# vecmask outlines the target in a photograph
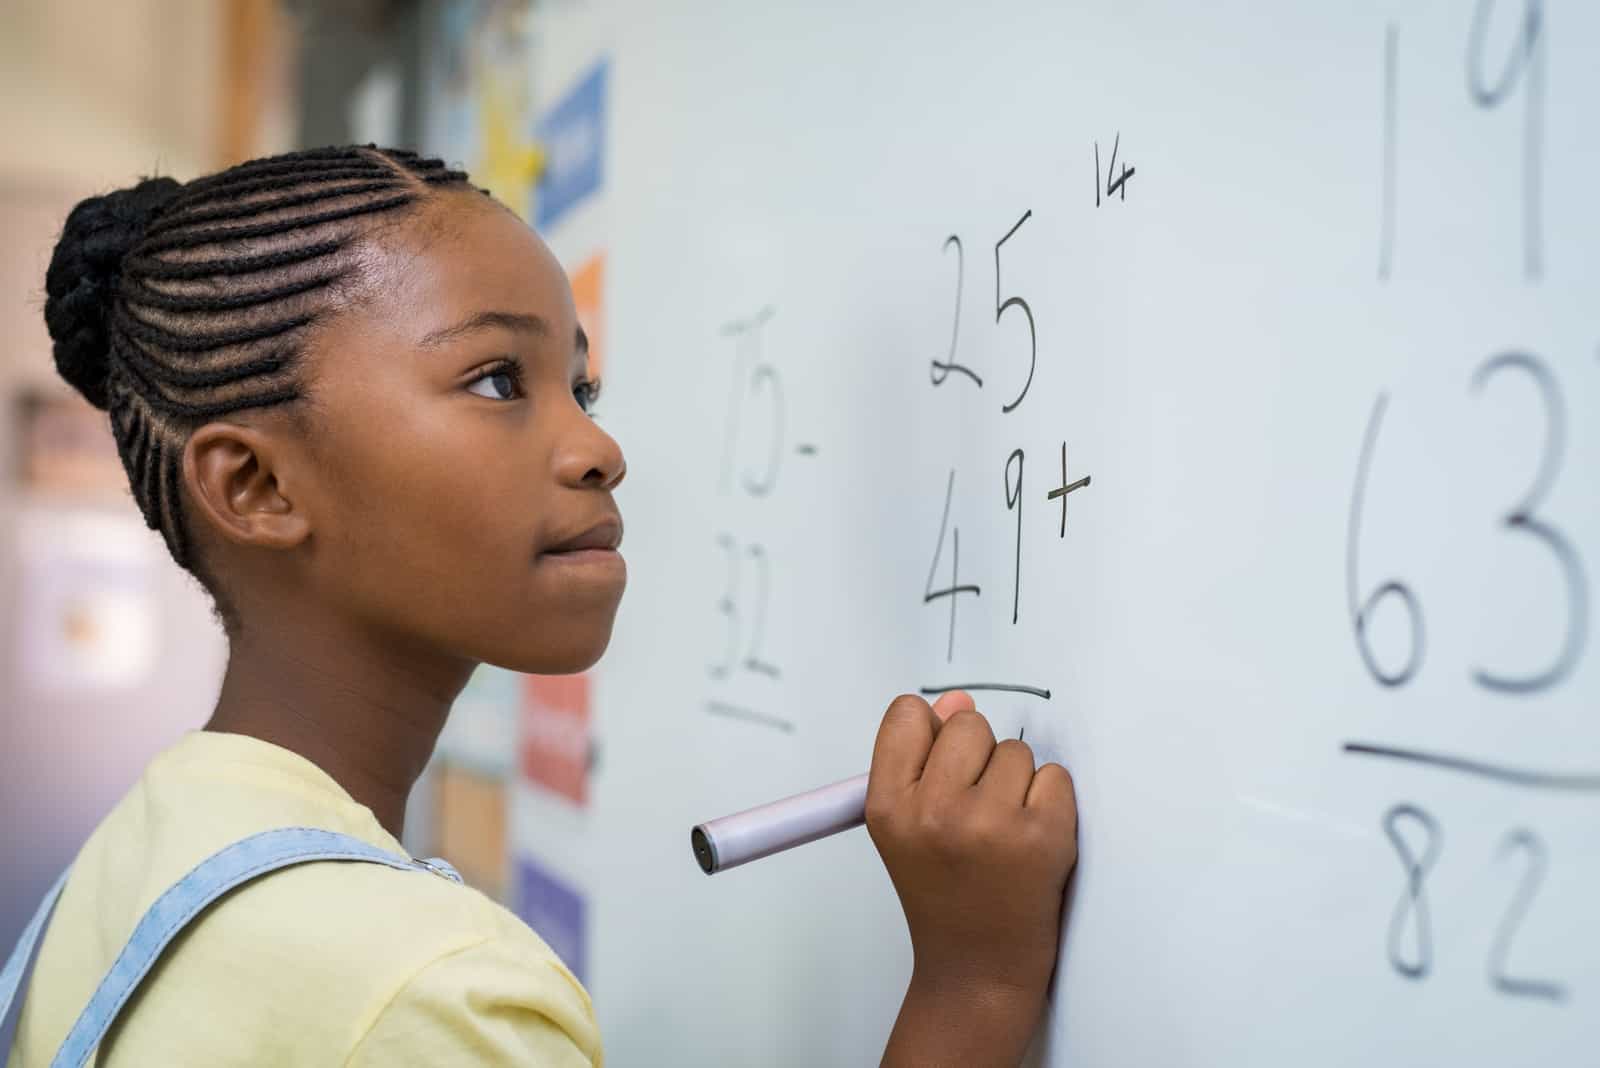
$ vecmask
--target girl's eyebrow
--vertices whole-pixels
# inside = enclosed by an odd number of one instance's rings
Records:
[[[551,332],[547,321],[537,315],[499,311],[481,311],[458,323],[429,333],[417,343],[422,347],[435,347],[455,341],[464,336],[486,329],[496,328],[543,337],[549,337]]]

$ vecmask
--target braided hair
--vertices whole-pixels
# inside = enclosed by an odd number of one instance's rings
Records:
[[[45,316],[59,373],[96,407],[106,411],[136,503],[149,527],[160,532],[174,560],[211,590],[226,625],[230,621],[215,584],[196,567],[179,492],[181,459],[189,435],[205,422],[243,410],[288,404],[303,396],[299,360],[310,330],[340,301],[341,285],[357,281],[360,242],[376,220],[414,205],[442,187],[470,188],[466,174],[412,152],[366,145],[314,149],[255,160],[184,184],[161,176],[78,204],[68,216],[47,272]]]

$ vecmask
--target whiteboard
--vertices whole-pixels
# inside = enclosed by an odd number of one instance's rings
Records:
[[[1050,1065],[1588,1064],[1600,1035],[1600,808],[1600,545],[1597,300],[1600,6],[1575,2],[1125,3],[557,5],[541,9],[541,95],[603,53],[611,76],[604,198],[549,236],[557,250],[605,245],[608,354],[601,418],[631,459],[622,502],[631,581],[611,651],[595,676],[599,760],[590,811],[561,825],[523,797],[514,831],[529,849],[569,831],[592,906],[591,986],[614,1064],[815,1064],[875,1062],[902,997],[911,955],[897,901],[865,834],[857,832],[707,880],[689,857],[690,824],[864,771],[881,710],[895,692],[977,682],[1035,688],[977,693],[994,725],[1073,770],[1081,812],[1080,859],[1039,1059]]]

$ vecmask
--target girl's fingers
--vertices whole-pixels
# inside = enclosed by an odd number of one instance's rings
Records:
[[[1039,812],[1046,818],[1061,823],[1064,833],[1076,834],[1077,817],[1074,786],[1070,775],[1062,765],[1055,763],[1046,763],[1039,767],[1034,775],[1026,796],[1025,808]]]
[[[1034,777],[1034,758],[1031,748],[1024,742],[1017,739],[1006,739],[996,746],[976,786],[988,798],[1012,808],[1022,808]]]
[[[907,694],[894,698],[883,718],[876,739],[869,777],[869,807],[873,793],[880,790],[897,792],[915,783],[921,776],[941,725],[931,706],[919,696]]]
[[[947,692],[939,696],[933,705],[933,711],[942,724],[958,711],[976,711],[974,699],[967,693],[959,690]]]
[[[953,714],[939,730],[922,773],[921,785],[943,791],[961,790],[976,783],[985,770],[995,746],[995,739],[987,720],[976,711],[962,710]]]

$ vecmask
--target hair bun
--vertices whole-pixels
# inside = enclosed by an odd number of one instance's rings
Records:
[[[183,186],[169,177],[149,178],[133,187],[82,200],[68,215],[47,271],[45,317],[59,374],[102,411],[109,407],[108,382],[110,371],[108,322],[115,293],[115,282],[125,256],[139,243],[155,216],[174,199]]]

